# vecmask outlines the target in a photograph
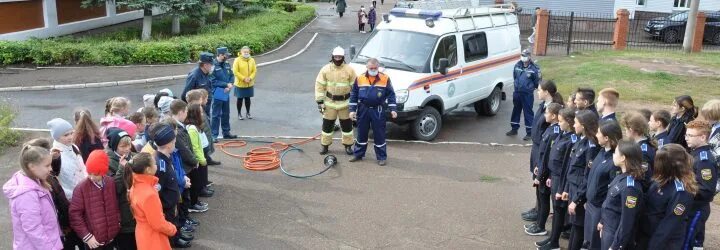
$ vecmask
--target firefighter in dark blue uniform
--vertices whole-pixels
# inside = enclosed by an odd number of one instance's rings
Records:
[[[655,179],[645,196],[646,205],[640,220],[640,229],[636,240],[638,249],[681,249],[686,235],[688,212],[691,208],[693,201],[693,193],[697,190],[686,190],[686,188],[694,188],[685,184],[694,181],[688,174],[692,171],[691,157],[680,144],[667,144],[658,150],[655,163]]]
[[[523,112],[527,135],[522,140],[528,140],[532,139],[532,130],[534,114],[533,113],[532,107],[534,100],[533,92],[538,86],[541,80],[541,75],[540,68],[530,59],[530,51],[526,49],[521,53],[521,61],[517,62],[513,71],[514,82],[513,103],[513,109],[511,117],[511,131],[507,132],[506,135],[511,136],[517,135],[520,127],[520,116]]]
[[[683,249],[703,248],[705,236],[705,224],[709,217],[710,213],[710,205],[716,193],[716,187],[718,179],[717,164],[716,160],[712,153],[712,147],[707,143],[711,130],[709,122],[696,120],[691,122],[686,125],[686,132],[685,139],[688,145],[692,150],[691,154],[694,159],[693,167],[699,190],[695,196],[693,205],[689,211],[688,218],[690,222],[687,235]]]
[[[187,102],[186,97],[187,92],[191,90],[198,89],[205,89],[210,96],[212,94],[211,89],[212,86],[209,75],[212,73],[214,57],[213,53],[205,52],[200,52],[200,59],[198,63],[198,66],[188,73],[188,77],[186,79],[186,83],[181,96],[181,100]],[[212,105],[212,98],[209,98],[205,108],[206,115],[210,116],[210,112]]]
[[[654,173],[654,161],[656,153],[657,148],[653,145],[647,137],[646,137],[637,142],[641,146],[642,158],[642,166],[645,173],[643,179],[638,181],[642,183],[643,191],[647,191],[652,181],[652,177]]]
[[[232,67],[227,61],[230,56],[229,50],[225,47],[221,47],[216,50],[218,54],[214,63],[213,70],[210,76],[211,86],[213,91],[208,94],[213,98],[212,111],[211,130],[213,138],[217,139],[219,135],[219,129],[222,127],[223,138],[228,139],[233,139],[238,137],[230,133],[229,115],[230,115],[230,91],[232,90],[234,82],[234,77]]]
[[[352,87],[349,104],[350,117],[357,121],[357,137],[355,143],[354,155],[350,162],[361,160],[364,156],[367,148],[369,130],[371,126],[374,134],[374,147],[377,160],[379,165],[382,166],[386,165],[387,156],[385,136],[386,127],[386,119],[385,108],[389,109],[393,119],[397,118],[397,105],[394,90],[388,76],[383,73],[379,72],[379,61],[373,58],[368,60],[366,72],[357,77]]]

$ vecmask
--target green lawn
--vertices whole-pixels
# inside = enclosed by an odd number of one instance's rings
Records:
[[[617,62],[617,60],[648,62],[655,60],[672,61],[683,64],[688,64],[708,69],[720,69],[720,53],[712,53],[684,54],[680,52],[604,51],[575,54],[570,57],[546,57],[539,60],[544,80],[554,80],[558,85],[560,92],[565,96],[578,87],[591,87],[597,90],[607,87],[613,87],[619,90],[622,102],[644,103],[666,105],[671,104],[674,96],[685,94],[691,95],[695,100],[696,104],[700,105],[709,99],[720,97],[720,75],[706,76],[686,76],[660,70],[656,72],[648,72]]]

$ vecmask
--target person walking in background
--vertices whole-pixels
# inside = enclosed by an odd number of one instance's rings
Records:
[[[20,155],[20,162],[21,170],[17,171],[3,186],[3,191],[9,202],[10,216],[12,220],[13,249],[23,250],[28,249],[45,249],[56,250],[63,249],[63,244],[61,240],[61,232],[55,206],[50,192],[51,186],[47,179],[50,175],[52,158],[50,152],[46,148],[25,144],[21,150]]]
[[[370,32],[372,33],[374,30],[376,23],[376,15],[377,17],[376,10],[376,1],[373,1],[373,7],[372,5],[368,14],[368,22],[370,26]]]
[[[366,33],[365,28],[365,26],[368,22],[368,16],[363,5],[361,7],[358,13],[358,19],[359,29],[360,33]]]
[[[125,167],[125,172],[133,174],[126,175],[125,183],[129,188],[128,194],[132,213],[137,223],[135,230],[135,234],[138,250],[167,250],[171,249],[169,239],[177,233],[177,229],[173,223],[166,220],[163,214],[163,210],[158,191],[158,179],[155,175],[158,169],[153,157],[150,153],[143,152],[132,158]],[[172,131],[165,131],[168,136]],[[163,142],[167,141],[163,138]]]
[[[235,77],[234,81],[235,89],[234,93],[237,100],[237,104],[238,120],[244,120],[241,111],[244,101],[246,110],[246,116],[248,119],[252,119],[250,112],[251,99],[254,95],[254,87],[257,69],[256,61],[251,56],[249,46],[244,46],[241,50],[240,55],[241,57],[236,59],[233,64],[232,70]]]
[[[95,122],[93,121],[89,110],[85,109],[79,109],[74,112],[75,128],[76,133],[75,136],[74,141],[80,150],[81,155],[84,162],[92,151],[100,149],[100,150],[104,149],[104,148],[100,134],[99,128]]]
[[[336,0],[335,3],[336,7],[336,11],[338,12],[340,18],[342,18],[344,13],[347,6],[347,4],[345,0]]]

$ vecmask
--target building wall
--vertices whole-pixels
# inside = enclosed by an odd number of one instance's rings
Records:
[[[674,8],[674,0],[645,0],[646,4],[644,5],[637,5],[637,0],[616,0],[615,10],[621,9],[623,8],[628,9],[631,14],[631,18],[634,16],[635,12],[640,12],[646,15],[649,13],[656,13],[654,14],[663,13],[668,14],[679,11],[685,11],[689,8]],[[699,10],[703,11],[720,11],[720,0],[704,0],[700,2]]]
[[[58,24],[63,24],[107,16],[105,4],[101,6],[86,8],[82,8],[81,4],[83,0],[56,0],[56,7],[58,20]]]
[[[0,34],[4,34],[14,32],[39,28],[41,28],[45,26],[43,15],[43,5],[42,0],[32,0],[30,1],[4,2],[0,3],[0,17],[3,17],[0,21]]]

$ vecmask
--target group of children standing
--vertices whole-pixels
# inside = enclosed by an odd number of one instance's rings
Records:
[[[211,197],[214,192],[208,179],[208,165],[220,165],[210,157],[214,151],[208,117],[203,110],[208,99],[208,92],[201,89],[189,91],[186,95],[187,102],[175,98],[170,90],[164,89],[148,101],[136,112],[130,113],[131,102],[125,97],[116,97],[106,100],[105,116],[100,119],[100,126],[96,125],[87,109],[78,109],[74,114],[75,126],[58,117],[47,122],[53,141],[42,138],[34,139],[24,144],[20,154],[20,169],[3,186],[3,191],[9,200],[13,227],[13,249],[165,249],[190,247],[194,230],[200,223],[189,216],[190,212],[208,212],[208,204],[199,200],[199,197]]]
[[[587,88],[579,88],[564,102],[553,81],[545,81],[537,89],[541,101],[533,125],[530,170],[536,195],[536,207],[522,213],[521,218],[532,223],[525,225],[527,235],[539,236],[548,235],[546,225],[552,209],[549,237],[535,243],[536,249],[560,249],[559,238],[569,238],[569,249],[703,249],[706,222],[710,213],[710,204],[718,189],[718,161],[720,154],[720,99],[710,100],[699,111],[690,96],[680,96],[675,98],[671,112],[642,110],[625,113],[619,120],[615,113],[621,94],[609,87],[600,91],[595,104],[595,90]]]

